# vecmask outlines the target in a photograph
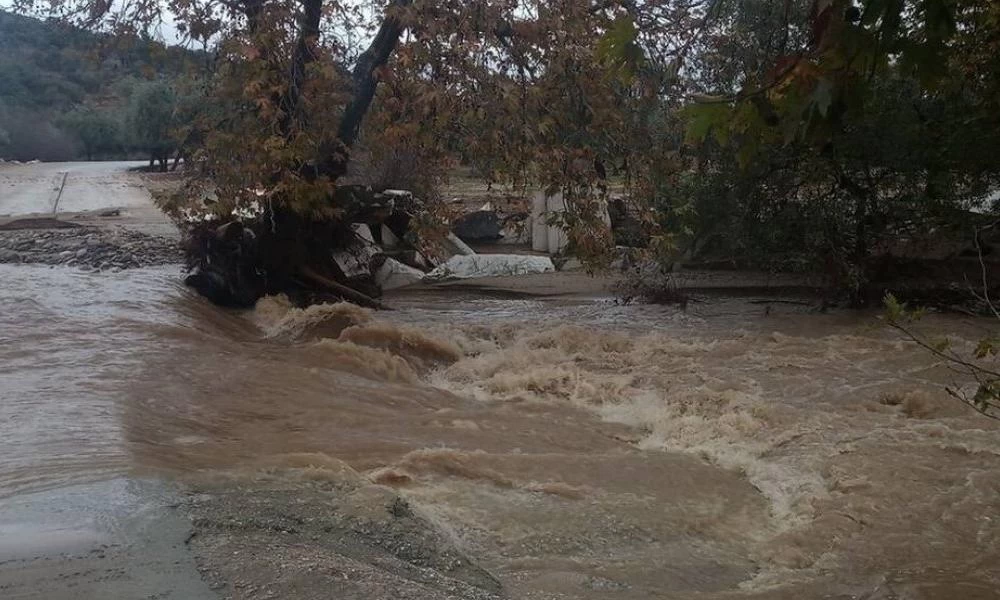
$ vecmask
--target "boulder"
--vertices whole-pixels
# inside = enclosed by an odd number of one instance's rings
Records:
[[[484,241],[494,241],[500,239],[502,226],[496,212],[489,210],[480,210],[462,216],[453,223],[452,230],[458,237],[467,242]]]

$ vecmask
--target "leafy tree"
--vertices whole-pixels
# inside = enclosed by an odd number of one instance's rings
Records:
[[[211,188],[219,200],[210,208],[228,220],[237,207],[245,214],[263,206],[259,219],[245,223],[256,232],[253,273],[266,273],[266,286],[284,287],[304,279],[315,281],[336,278],[330,267],[319,262],[333,246],[348,242],[340,231],[352,208],[337,188],[364,136],[381,137],[432,161],[444,160],[448,149],[463,147],[468,155],[478,156],[500,180],[538,183],[565,190],[574,208],[568,223],[582,247],[590,227],[589,212],[607,188],[606,175],[642,144],[640,119],[629,108],[652,104],[664,84],[636,76],[639,71],[651,73],[687,51],[678,37],[703,20],[710,2],[573,0],[448,2],[386,1],[380,11],[365,11],[355,4],[313,0],[256,0],[147,3],[140,12],[129,6],[90,0],[19,0],[19,11],[47,13],[88,26],[128,32],[150,29],[169,10],[182,33],[196,41],[216,43],[215,75],[207,85],[205,118],[197,136],[204,142],[193,158],[203,179],[194,189]],[[406,119],[376,133],[365,127],[365,117],[373,106]],[[631,37],[644,30],[642,46]],[[401,91],[405,96],[390,97],[386,91]],[[233,282],[233,273],[220,277]]]
[[[781,40],[767,66],[730,70],[731,60],[708,72],[730,75],[706,80],[713,83],[687,110],[690,140],[718,162],[735,156],[741,170],[721,169],[722,176],[749,181],[751,188],[768,194],[762,225],[790,231],[766,215],[793,215],[786,224],[808,230],[817,244],[791,236],[789,246],[808,249],[826,262],[837,283],[861,303],[865,284],[871,279],[872,256],[894,240],[938,226],[942,217],[952,219],[981,200],[1000,178],[1000,163],[988,149],[997,144],[995,78],[976,78],[977,85],[968,83],[969,67],[996,72],[974,48],[996,33],[995,8],[984,2],[864,2],[812,1],[810,19],[797,27],[783,15],[754,36]],[[735,211],[742,214],[759,209],[744,205]],[[750,200],[758,193],[741,194],[737,202]]]
[[[563,220],[574,249],[599,256],[612,248],[594,217],[615,176],[624,179],[644,234],[653,249],[699,248],[721,239],[733,252],[774,262],[796,262],[795,254],[826,263],[835,280],[860,300],[873,257],[891,240],[969,207],[1000,173],[989,149],[996,140],[996,68],[989,60],[996,45],[997,8],[985,0],[867,0],[856,5],[846,0],[533,0],[528,2],[387,0],[378,12],[326,0],[255,0],[146,3],[142,11],[94,0],[20,0],[20,10],[42,11],[92,27],[131,33],[150,28],[169,10],[190,40],[217,44],[214,74],[203,86],[203,101],[181,125],[198,192],[211,190],[218,201],[205,208],[228,220],[235,211],[259,216],[244,221],[257,235],[253,272],[267,272],[267,287],[303,280],[303,267],[328,279],[335,274],[315,262],[343,240],[342,226],[353,210],[342,182],[357,155],[396,168],[406,156],[427,180],[416,184],[429,193],[455,158],[471,162],[492,181],[563,191],[571,206]],[[377,168],[368,175],[385,186],[401,178],[389,169]]]
[[[74,144],[72,139],[40,115],[24,108],[7,107],[0,103],[0,158],[24,161],[31,160],[55,161],[72,159],[74,153]]]
[[[910,308],[890,293],[883,298],[886,323],[903,334],[909,341],[913,342],[966,378],[972,385],[971,391],[968,385],[960,383],[945,388],[949,395],[967,405],[984,416],[994,420],[1000,420],[1000,371],[995,364],[1000,351],[1000,340],[995,333],[988,334],[980,340],[972,352],[965,352],[955,348],[948,338],[934,338],[919,331],[918,324],[925,311]],[[1000,311],[990,298],[988,291],[984,290],[982,296],[977,295],[977,299],[983,302],[994,318],[1000,319]]]
[[[163,82],[150,82],[137,87],[133,92],[129,102],[127,121],[131,144],[149,155],[151,169],[157,161],[161,170],[166,171],[168,158],[176,145],[172,136],[176,123],[176,97],[172,88]]]
[[[85,107],[69,113],[60,119],[61,128],[73,134],[80,143],[87,160],[93,160],[95,156],[105,155],[120,152],[121,148],[120,126],[118,121],[110,114]]]
[[[18,149],[10,141],[2,152],[5,157],[20,156],[40,151],[48,157],[59,156],[65,159],[85,157],[87,150],[106,157],[126,155],[126,147],[114,144],[98,148],[82,141],[74,144],[68,138],[79,137],[79,128],[88,123],[89,138],[98,142],[103,136],[94,131],[93,119],[80,119],[91,111],[101,115],[123,115],[134,85],[153,76],[172,81],[181,74],[203,68],[202,54],[182,48],[167,47],[152,41],[131,36],[111,36],[74,27],[62,20],[40,20],[0,11],[0,45],[4,50],[0,57],[0,102],[36,127],[22,127],[16,124]],[[104,133],[110,134],[109,127],[122,127],[108,123],[103,127]],[[65,130],[66,135],[60,134],[56,129]],[[68,144],[60,150],[57,144]],[[83,107],[97,107],[93,111]]]

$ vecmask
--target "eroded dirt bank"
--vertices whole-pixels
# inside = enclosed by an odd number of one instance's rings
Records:
[[[491,297],[455,289],[403,294],[392,299],[396,312],[375,314],[342,304],[297,310],[280,298],[265,299],[251,315],[219,311],[178,284],[175,267],[92,274],[70,269],[0,266],[5,281],[0,319],[5,452],[0,460],[4,494],[22,493],[128,474],[165,477],[187,490],[179,506],[192,522],[191,548],[206,579],[226,598],[803,598],[996,598],[1000,538],[1000,428],[954,404],[941,389],[955,375],[871,322],[871,315],[807,313],[799,306],[720,300],[692,305],[687,313],[661,307],[620,307],[590,294],[549,298]],[[927,326],[973,340],[978,322],[933,316]]]

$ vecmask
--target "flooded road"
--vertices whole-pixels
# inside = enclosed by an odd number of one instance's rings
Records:
[[[266,497],[298,526],[266,542],[277,557],[283,539],[295,539],[300,548],[319,543],[307,525],[347,488],[366,498],[399,498],[441,539],[500,583],[492,590],[480,572],[447,571],[457,582],[512,598],[1000,598],[1000,427],[954,403],[942,389],[958,376],[874,324],[873,314],[810,314],[796,305],[776,305],[767,317],[761,304],[716,300],[693,305],[686,314],[667,307],[618,307],[604,297],[486,297],[474,292],[411,291],[390,299],[397,312],[375,314],[345,305],[293,309],[280,298],[265,298],[252,313],[223,312],[184,289],[174,268],[99,274],[26,266],[0,266],[0,502],[120,477],[159,477],[201,490],[204,505],[225,497],[230,504]],[[317,567],[294,576],[268,574],[268,553],[255,553],[231,530],[217,527],[198,534],[205,562],[224,580],[248,580],[225,591],[226,597],[300,597],[372,597],[375,584]],[[981,323],[935,316],[926,326],[973,340]],[[393,597],[422,597],[427,581],[383,565],[399,582]],[[444,564],[396,549],[391,556],[409,564]],[[410,512],[387,499],[396,516]],[[340,548],[354,558],[371,552]],[[458,590],[439,597],[474,597]]]

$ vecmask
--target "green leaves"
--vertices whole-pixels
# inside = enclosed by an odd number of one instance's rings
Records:
[[[700,103],[697,102],[689,105],[682,110],[682,115],[686,120],[687,124],[686,139],[689,143],[700,143],[705,141],[710,133],[715,133],[717,141],[723,146],[728,140],[728,128],[732,110],[730,104],[721,99],[707,100]]]
[[[899,302],[895,295],[888,293],[883,297],[883,304],[886,310],[886,318],[891,323],[898,323],[903,320],[906,313],[906,305]]]
[[[627,84],[631,83],[645,63],[645,57],[638,41],[638,31],[633,20],[627,16],[620,16],[614,21],[609,29],[597,43],[596,54],[599,60],[610,67],[623,82]]]

